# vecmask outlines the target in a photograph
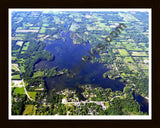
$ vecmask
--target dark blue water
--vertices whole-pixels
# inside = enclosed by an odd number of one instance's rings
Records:
[[[148,104],[149,106],[148,100],[143,97],[140,95],[134,92],[133,94],[134,98],[140,105],[141,106],[140,109],[142,112],[149,114],[149,109]]]
[[[55,59],[51,66],[51,67],[56,66],[60,67],[58,68],[60,69],[67,68],[71,70],[74,66],[78,65],[78,64],[80,61],[82,57],[83,56],[88,54],[88,50],[89,52],[91,48],[91,46],[88,41],[86,44],[87,45],[73,44],[71,37],[70,39],[70,37],[69,33],[62,33],[62,36],[65,37],[65,43],[62,39],[60,40],[51,41],[45,40],[47,42],[46,45],[47,45],[45,49],[47,51],[51,52],[55,55]]]
[[[104,79],[102,74],[108,70],[103,64],[97,63],[93,63],[93,64],[89,62],[84,68],[81,68],[80,72],[76,73],[76,74],[73,78],[69,78],[64,76],[59,76],[51,78],[47,78],[45,79],[46,85],[49,90],[53,88],[59,89],[66,88],[76,88],[80,85],[87,84],[92,84],[96,86],[100,86],[104,88],[110,88],[113,90],[120,90],[122,91],[125,85],[117,80],[111,80],[108,78]],[[70,72],[75,66],[79,65],[79,62],[82,61],[82,56],[84,56],[89,55],[88,51],[90,51],[92,47],[89,42],[86,42],[86,45],[78,44],[73,44],[73,42],[71,38],[70,37],[69,33],[64,33],[63,31],[62,35],[65,39],[65,41],[61,40],[57,40],[53,41],[45,40],[47,45],[46,46],[45,50],[51,52],[55,55],[55,59],[53,62],[47,63],[48,67],[51,68],[57,66],[58,66],[58,70],[65,68],[69,69]]]

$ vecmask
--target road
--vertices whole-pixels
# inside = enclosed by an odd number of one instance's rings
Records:
[[[22,87],[24,87],[25,94],[27,95],[28,99],[32,100],[30,101],[36,101],[30,97],[25,87],[25,85],[23,79],[22,80]],[[19,66],[17,64],[13,64],[14,66],[19,72],[21,76],[22,78],[22,76],[21,72],[17,66]]]
[[[87,101],[73,102],[69,102],[65,101],[67,102],[61,102],[64,104],[69,104],[67,105],[72,104],[74,104],[76,106],[80,106],[80,104],[90,103],[94,103],[98,105],[101,105],[103,110],[106,110],[105,102],[107,102],[109,101]],[[112,97],[110,101],[109,102],[111,101],[115,98],[120,97],[119,95],[117,96]]]

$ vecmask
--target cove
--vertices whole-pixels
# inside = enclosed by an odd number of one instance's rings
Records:
[[[78,89],[78,87],[79,85],[90,84],[104,88],[111,88],[113,91],[118,90],[123,91],[124,86],[125,85],[117,80],[111,80],[108,78],[103,79],[103,73],[109,70],[102,64],[98,63],[87,63],[87,64],[84,69],[83,67],[81,70],[75,77],[71,78],[66,78],[68,77],[62,79],[62,76],[60,76],[49,78],[45,78],[46,88],[49,90],[54,89],[52,88],[58,89],[71,88]],[[71,38],[70,37],[69,33],[66,33],[62,32],[62,37],[66,39],[65,40],[64,42],[62,39],[52,41],[48,40],[43,40],[46,42],[46,46],[45,50],[51,52],[55,55],[55,57],[54,61],[46,63],[48,64],[46,65],[50,68],[57,66],[58,68],[58,70],[65,68],[69,69],[67,70],[72,70],[75,66],[79,64],[79,63],[82,59],[82,56],[88,55],[88,51],[90,51],[92,47],[89,42],[85,42],[87,43],[85,45],[79,44],[73,44],[73,42]],[[98,54],[97,58],[99,56]]]
[[[148,100],[143,97],[140,95],[136,93],[135,92],[134,90],[133,94],[134,98],[140,105],[140,109],[141,111],[146,113],[149,114],[149,105]]]

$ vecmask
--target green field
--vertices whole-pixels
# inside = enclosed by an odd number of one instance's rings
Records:
[[[105,102],[105,106],[107,107],[111,106],[109,104],[109,102]]]
[[[148,55],[144,52],[132,52],[132,56],[146,56]]]
[[[24,28],[20,27],[17,27],[17,30],[22,30]]]
[[[22,63],[22,64],[26,61],[22,58],[18,60],[18,63]]]
[[[14,71],[18,71],[18,70],[15,65],[12,64],[11,69],[16,70]]]
[[[137,67],[132,64],[129,64],[128,67],[130,70],[133,70],[138,71],[136,69]]]
[[[29,23],[23,23],[23,26],[31,26],[31,24]]]
[[[25,53],[25,51],[21,51],[21,54]]]
[[[25,72],[25,67],[23,66],[25,65],[19,67],[19,68],[21,72],[21,73]]]
[[[18,75],[14,75],[12,76],[12,80],[21,80],[21,78],[19,74]]]
[[[16,37],[22,37],[26,36],[26,34],[16,34]]]
[[[125,73],[121,73],[122,76],[127,77]]]
[[[24,109],[23,115],[32,115],[33,111],[33,107],[35,106],[32,105],[25,105],[25,111]]]
[[[133,59],[131,58],[133,57],[125,57],[124,60],[127,64],[129,62],[134,63]]]
[[[44,76],[44,71],[38,71],[34,73],[33,78],[37,77],[41,77]]]
[[[25,94],[24,87],[15,87],[14,93],[15,92],[16,94],[20,93],[18,94]]]
[[[134,43],[129,43],[125,42],[125,44],[123,41],[123,43],[127,50],[134,50],[136,46]]]
[[[41,27],[40,31],[38,32],[41,33],[45,33],[46,29],[45,27]]]
[[[12,50],[12,53],[16,53],[20,51],[20,48],[16,50]]]
[[[106,28],[106,27],[105,23],[97,22],[100,24],[96,25],[102,28]],[[107,30],[110,30],[108,27]]]
[[[40,27],[29,27],[29,29],[34,30],[39,30]]]
[[[28,91],[29,96],[33,99],[35,100],[36,92],[30,92]]]
[[[127,51],[124,49],[118,49],[119,52],[121,56],[128,56],[129,55]]]
[[[27,50],[30,42],[26,42],[23,47],[22,50],[23,51]]]
[[[49,26],[49,24],[44,24],[41,26]]]

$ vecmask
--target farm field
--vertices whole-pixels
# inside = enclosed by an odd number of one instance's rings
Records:
[[[121,56],[128,56],[129,55],[127,51],[124,49],[118,49],[119,52]]]

